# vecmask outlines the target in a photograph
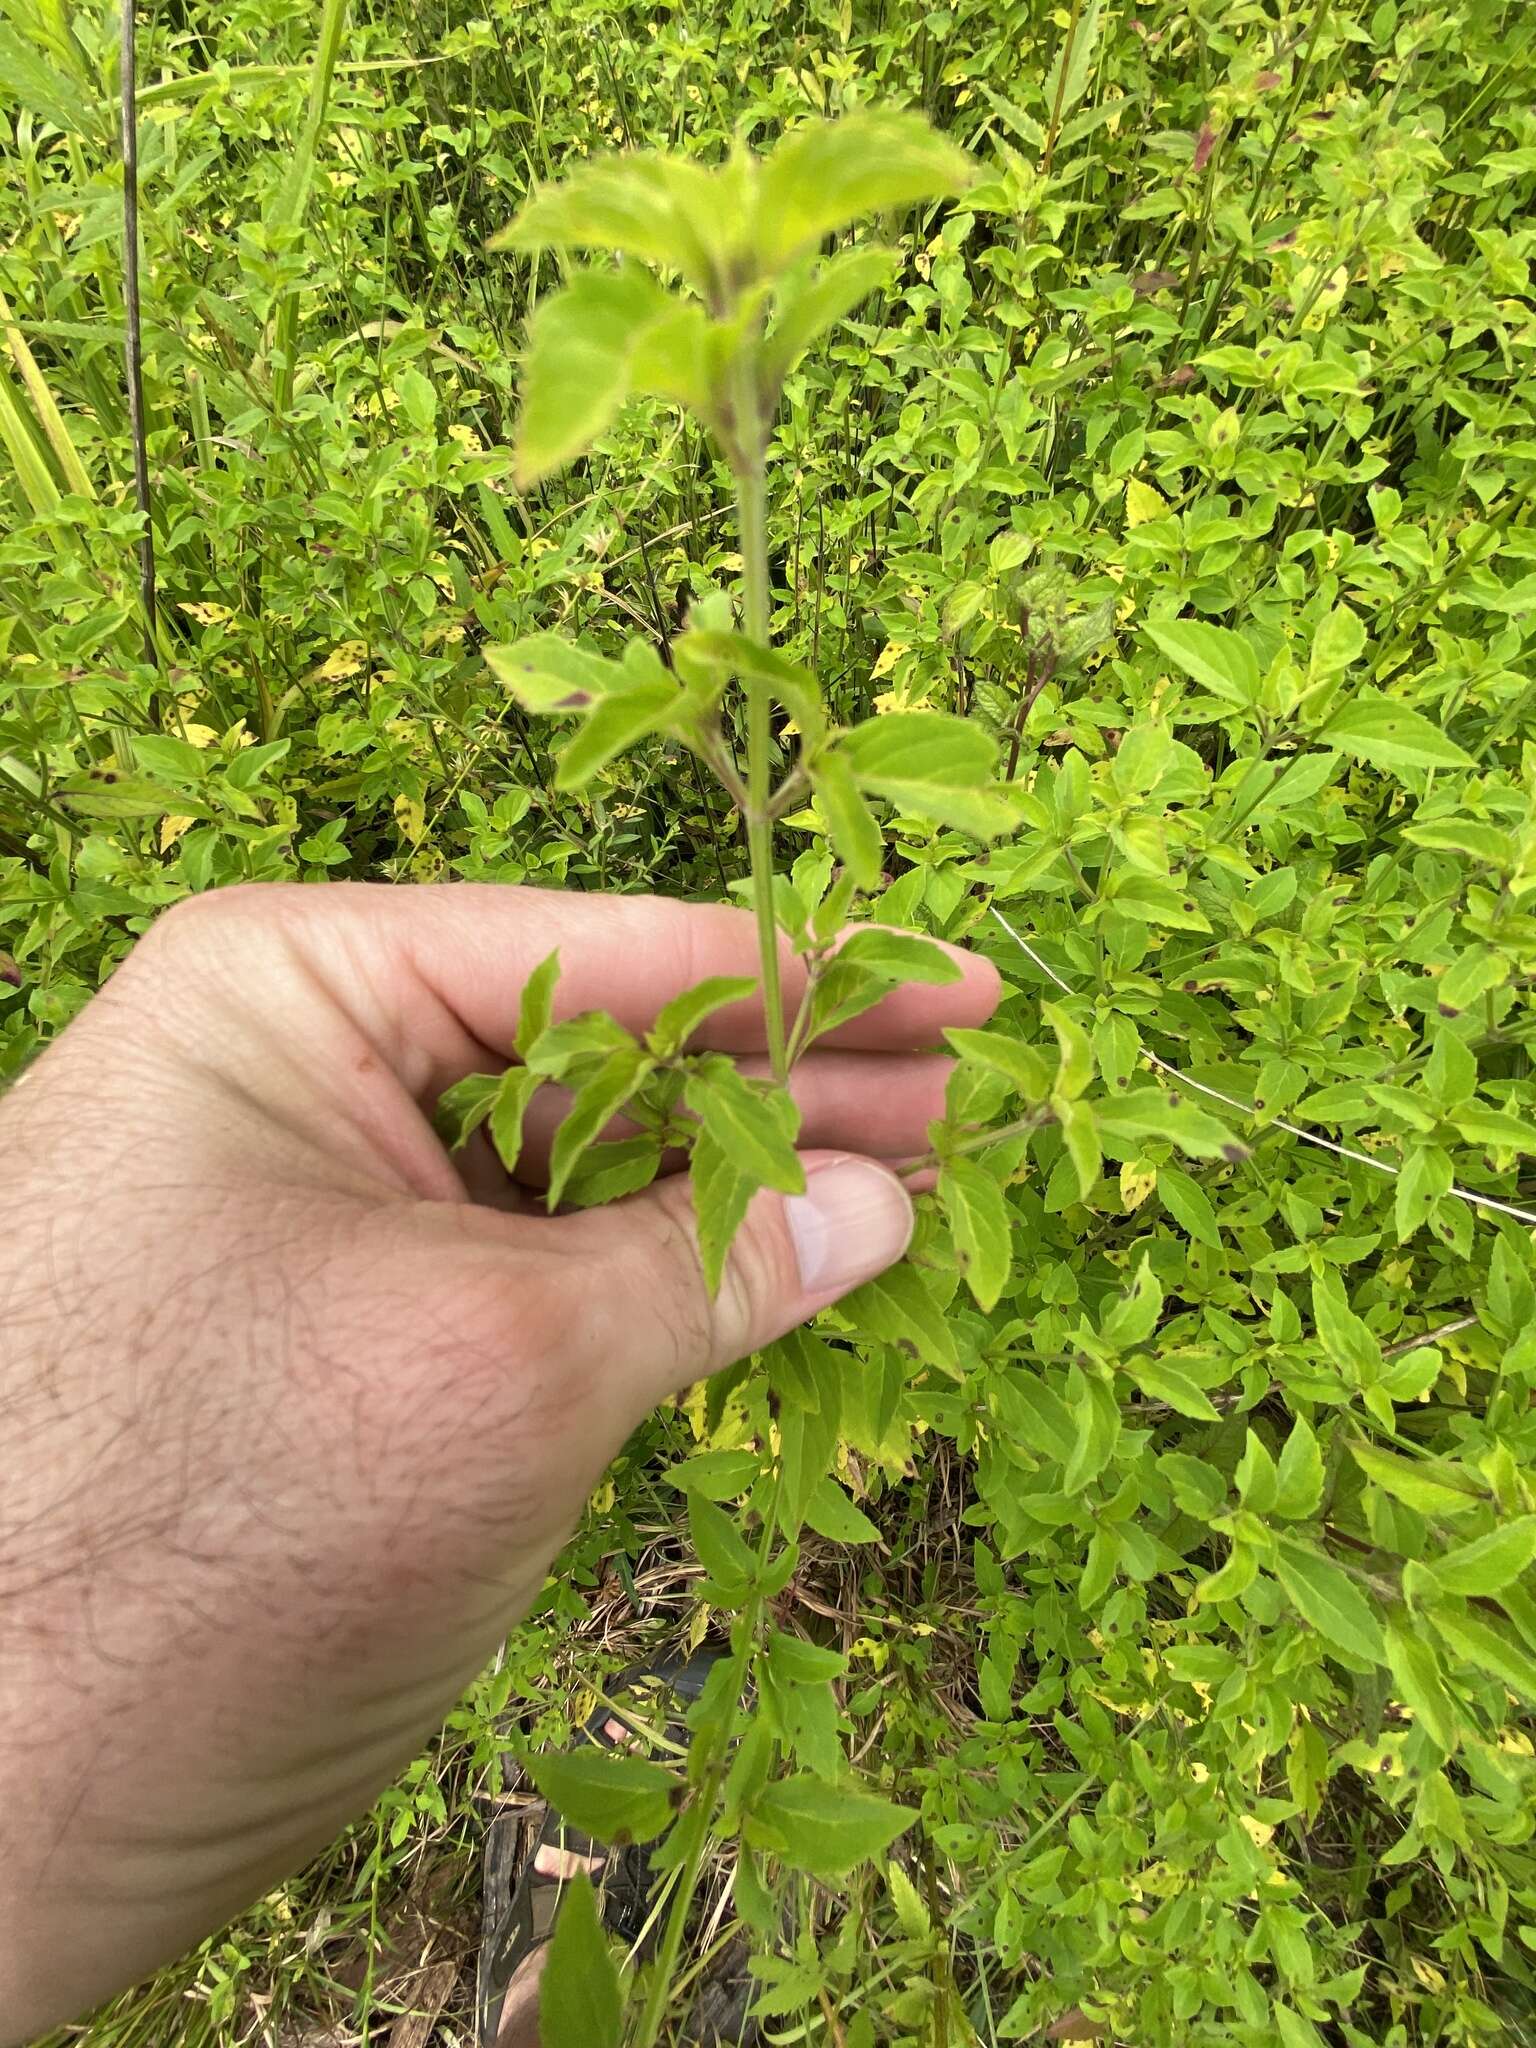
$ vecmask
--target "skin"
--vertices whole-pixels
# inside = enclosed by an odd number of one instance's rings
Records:
[[[335,1836],[413,1756],[534,1596],[602,1469],[651,1405],[787,1330],[900,1255],[911,1224],[906,1192],[878,1162],[918,1153],[941,1106],[946,1062],[921,1053],[946,1026],[983,1023],[999,993],[991,967],[962,953],[959,983],[899,990],[797,1068],[808,1196],[756,1198],[714,1301],[700,1282],[685,1174],[608,1209],[549,1219],[508,1183],[486,1147],[450,1160],[427,1120],[438,1092],[467,1073],[507,1063],[524,978],[557,945],[564,965],[556,1014],[603,1006],[642,1029],[669,996],[707,975],[754,973],[756,934],[744,911],[501,888],[336,886],[223,890],[172,910],[0,1106],[0,1826],[0,2043],[17,2044],[122,1988],[215,1929]],[[751,1056],[763,1039],[750,1002],[712,1019],[698,1042]],[[533,1116],[532,1175],[559,1111],[540,1100]]]

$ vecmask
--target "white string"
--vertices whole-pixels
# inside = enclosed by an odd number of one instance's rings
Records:
[[[1393,1177],[1400,1176],[1402,1168],[1365,1151],[1338,1143],[1283,1118],[1272,1118],[1269,1125],[1314,1146]],[[1153,1066],[1185,1086],[1219,1102],[1250,1120],[1259,1120],[1259,1111],[1253,1106],[1189,1076],[1145,1046],[1141,1054]],[[1472,1206],[1506,1215],[1529,1225],[1536,1225],[1536,1213],[1454,1184],[1447,1192]],[[1070,996],[1077,993],[1013,927],[993,903],[991,913],[1015,944],[1055,986]]]

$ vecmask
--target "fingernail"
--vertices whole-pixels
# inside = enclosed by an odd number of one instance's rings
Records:
[[[868,1160],[855,1157],[836,1157],[808,1166],[806,1193],[785,1199],[785,1213],[796,1254],[801,1282],[807,1294],[830,1298],[850,1290],[894,1263],[905,1252],[913,1227],[912,1203],[896,1177]]]

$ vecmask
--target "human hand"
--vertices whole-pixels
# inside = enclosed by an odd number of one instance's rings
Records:
[[[998,998],[993,970],[965,954],[959,983],[901,988],[797,1067],[807,1194],[757,1196],[713,1301],[699,1278],[686,1175],[608,1208],[551,1218],[519,1205],[487,1148],[449,1160],[428,1119],[446,1085],[509,1060],[521,985],[538,960],[560,947],[559,1014],[601,1006],[641,1030],[667,998],[706,975],[754,973],[757,935],[744,911],[506,888],[248,887],[195,899],[163,919],[0,1108],[7,1205],[0,1266],[0,1993],[0,2040],[18,2042],[131,1981],[220,1924],[329,1839],[411,1756],[533,1598],[601,1469],[652,1404],[782,1333],[901,1256],[911,1223],[903,1187],[874,1161],[917,1153],[941,1108],[947,1063],[916,1052],[948,1025],[982,1023]],[[760,1013],[744,1003],[713,1017],[700,1039],[743,1055],[762,1045]],[[556,1119],[538,1099],[527,1154],[536,1162]]]

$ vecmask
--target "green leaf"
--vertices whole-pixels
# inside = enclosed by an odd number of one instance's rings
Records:
[[[684,1099],[716,1144],[730,1157],[738,1170],[759,1185],[789,1194],[803,1193],[805,1184],[804,1166],[793,1146],[800,1115],[787,1093],[768,1084],[749,1081],[724,1056],[710,1055],[688,1076]]]
[[[1057,1118],[1069,1160],[1076,1176],[1079,1200],[1087,1201],[1098,1179],[1102,1163],[1099,1126],[1094,1107],[1082,1102],[1068,1102],[1057,1105]]]
[[[1465,1512],[1480,1504],[1480,1494],[1467,1488],[1452,1470],[1434,1461],[1411,1460],[1363,1441],[1351,1441],[1347,1448],[1366,1476],[1390,1495],[1422,1514],[1437,1515]]]
[[[424,431],[431,427],[435,419],[437,407],[436,393],[430,379],[415,367],[408,367],[395,374],[393,381],[396,393],[409,422],[419,430]]]
[[[1437,1746],[1448,1754],[1456,1748],[1459,1736],[1457,1711],[1443,1683],[1439,1660],[1434,1649],[1420,1631],[1390,1619],[1385,1630],[1385,1655],[1398,1699],[1409,1708]]]
[[[1164,1292],[1148,1260],[1144,1255],[1138,1264],[1128,1289],[1109,1304],[1101,1318],[1101,1334],[1107,1344],[1117,1349],[1133,1347],[1147,1341],[1156,1329],[1163,1309]]]
[[[706,1285],[711,1296],[718,1292],[726,1258],[758,1184],[736,1167],[730,1151],[701,1126],[690,1152],[690,1181],[700,1259]]]
[[[658,1176],[664,1153],[659,1140],[648,1133],[627,1138],[595,1142],[581,1154],[566,1184],[563,1199],[566,1207],[580,1209],[604,1205],[645,1188]]]
[[[936,985],[950,984],[962,979],[962,969],[950,950],[914,933],[864,925],[851,933],[839,950],[838,958],[897,982],[919,982]]]
[[[532,486],[584,451],[612,421],[630,392],[630,351],[641,328],[667,307],[665,296],[645,273],[630,269],[613,272],[579,271],[565,288],[542,297],[530,321],[520,383],[522,401],[515,442],[516,475],[521,489]]]
[[[812,1530],[833,1542],[848,1544],[880,1542],[880,1531],[832,1478],[824,1477],[811,1492],[803,1507],[803,1520]]]
[[[810,1774],[802,1774],[767,1785],[754,1804],[753,1818],[771,1830],[773,1847],[785,1863],[828,1883],[844,1877],[862,1863],[879,1856],[916,1821],[916,1813],[863,1790],[851,1780],[831,1784]]]
[[[1503,1628],[1470,1614],[1456,1615],[1436,1609],[1429,1616],[1436,1630],[1457,1654],[1478,1669],[1496,1678],[1528,1706],[1536,1706],[1536,1657]]]
[[[1482,1596],[1498,1594],[1525,1573],[1536,1556],[1536,1516],[1522,1516],[1500,1526],[1484,1535],[1443,1553],[1428,1565],[1437,1586],[1449,1595]]]
[[[1247,1148],[1210,1114],[1185,1101],[1175,1102],[1166,1090],[1150,1086],[1096,1102],[1094,1106],[1102,1135],[1109,1145],[1132,1143],[1148,1137],[1168,1139],[1193,1158],[1238,1160],[1248,1157]]]
[[[758,197],[758,244],[763,270],[774,273],[831,233],[872,212],[892,210],[962,192],[976,174],[970,157],[931,128],[921,115],[892,110],[873,110],[848,115],[834,122],[812,121],[785,134],[762,166]]]
[[[434,1128],[449,1151],[459,1150],[489,1115],[502,1084],[503,1075],[472,1074],[452,1085],[438,1098],[433,1117]]]
[[[733,677],[746,684],[759,684],[780,703],[794,721],[805,743],[813,744],[825,730],[826,716],[819,687],[810,671],[773,648],[764,647],[743,634],[733,631],[692,626],[672,643],[673,660],[680,676],[686,681],[706,688],[713,699]]]
[[[623,1996],[618,1971],[604,1935],[590,1878],[583,1873],[568,1884],[539,1981],[539,2039],[543,2048],[620,2048]]]
[[[1219,1413],[1206,1395],[1184,1371],[1163,1361],[1139,1356],[1121,1361],[1122,1367],[1150,1397],[1164,1402],[1175,1411],[1192,1419],[1210,1421],[1219,1420]]]
[[[887,714],[868,720],[843,735],[839,745],[859,786],[888,798],[909,814],[985,838],[1012,830],[1018,821],[1013,807],[989,787],[997,766],[996,742],[976,724],[943,712],[918,711]]]
[[[1385,1662],[1385,1644],[1377,1617],[1353,1579],[1335,1562],[1289,1537],[1280,1537],[1275,1548],[1274,1569],[1296,1608],[1324,1639],[1351,1658],[1366,1658],[1377,1663]]]
[[[704,1021],[721,1009],[752,995],[759,985],[753,977],[717,976],[709,978],[682,992],[662,1007],[647,1038],[648,1047],[659,1059],[670,1059],[685,1048],[692,1035]]]
[[[1245,1449],[1233,1476],[1243,1508],[1260,1517],[1268,1516],[1274,1508],[1278,1490],[1278,1475],[1275,1461],[1261,1438],[1250,1428],[1246,1431]]]
[[[836,1310],[854,1329],[893,1344],[924,1363],[954,1368],[959,1362],[951,1325],[933,1300],[916,1268],[907,1262],[891,1268],[841,1299]]]
[[[756,1560],[731,1519],[719,1506],[696,1492],[688,1495],[689,1525],[695,1551],[716,1587],[731,1598],[739,1596],[753,1580],[756,1570]]]
[[[944,1036],[951,1048],[961,1059],[971,1061],[1003,1076],[1026,1102],[1043,1105],[1051,1090],[1052,1076],[1044,1058],[1037,1049],[1000,1031],[956,1027],[945,1029]]]
[[[854,774],[844,754],[831,747],[819,752],[811,768],[812,789],[825,819],[832,845],[861,889],[872,890],[879,884],[884,848],[883,833],[873,811],[860,793]]]
[[[1080,12],[1071,17],[1071,29],[1062,33],[1055,62],[1043,85],[1044,105],[1051,109],[1053,119],[1059,121],[1077,105],[1082,98],[1093,70],[1101,22],[1101,0],[1087,0]]]
[[[559,183],[539,187],[509,225],[490,239],[490,250],[602,249],[681,271],[695,287],[707,293],[715,280],[718,258],[710,223],[720,224],[720,190],[716,175],[695,163],[672,156],[640,152],[591,160]]]
[[[1304,1418],[1297,1417],[1278,1461],[1275,1512],[1287,1519],[1302,1520],[1315,1514],[1321,1501],[1324,1479],[1324,1468],[1316,1436]]]
[[[1076,1428],[1072,1451],[1063,1469],[1061,1483],[1063,1494],[1074,1495],[1098,1476],[1111,1461],[1121,1434],[1122,1416],[1112,1388],[1107,1379],[1088,1375],[1075,1366],[1069,1374],[1067,1400]]]
[[[823,261],[809,279],[779,294],[777,316],[762,348],[761,377],[765,400],[775,401],[786,376],[806,350],[824,333],[842,320],[872,292],[888,282],[898,259],[898,252],[874,244],[840,251]]]
[[[582,788],[602,767],[645,735],[667,725],[680,709],[681,699],[675,684],[665,677],[633,684],[599,701],[586,717],[580,729],[559,754],[555,779],[556,790],[567,791]]]
[[[1150,621],[1144,630],[1161,653],[1202,686],[1237,709],[1248,709],[1256,702],[1260,683],[1258,660],[1249,641],[1235,631],[1197,620]]]
[[[1093,1078],[1094,1062],[1091,1042],[1087,1034],[1061,1004],[1043,1001],[1040,1006],[1041,1015],[1050,1024],[1057,1038],[1059,1050],[1058,1070],[1052,1086],[1052,1096],[1070,1101],[1083,1094]]]
[[[570,1752],[540,1754],[528,1759],[527,1769],[539,1791],[570,1825],[608,1844],[649,1841],[662,1833],[673,1819],[680,1780],[659,1764],[589,1742]]]
[[[553,634],[536,634],[510,644],[487,645],[483,651],[486,662],[524,710],[539,716],[586,712],[608,694],[626,689],[630,679],[621,665]]]
[[[534,968],[526,980],[520,997],[519,1018],[514,1044],[518,1056],[526,1060],[534,1044],[552,1023],[553,999],[560,972],[559,955],[557,950],[552,952]]]
[[[509,1175],[514,1174],[522,1149],[524,1119],[527,1108],[543,1079],[525,1067],[512,1067],[503,1075],[489,1113],[489,1132],[494,1146],[503,1166]]]
[[[936,1194],[952,1229],[968,1285],[982,1310],[991,1311],[1009,1280],[1012,1266],[1012,1240],[1011,1217],[1005,1196],[996,1179],[974,1159],[962,1156],[940,1165]]]
[[[1334,713],[1319,736],[1320,744],[1342,751],[1385,770],[1472,767],[1473,758],[1427,718],[1374,688],[1358,691]]]
[[[549,1184],[546,1199],[551,1212],[556,1206],[577,1160],[650,1073],[654,1063],[631,1044],[616,1048],[602,1060],[595,1073],[578,1088],[570,1110],[557,1128],[551,1148]]]
[[[1214,1209],[1204,1189],[1192,1176],[1172,1164],[1164,1163],[1157,1167],[1157,1193],[1166,1210],[1191,1238],[1218,1251],[1222,1250],[1222,1241]]]

